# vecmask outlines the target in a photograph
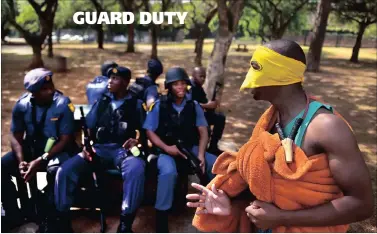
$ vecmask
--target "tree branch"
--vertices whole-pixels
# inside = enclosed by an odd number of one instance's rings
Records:
[[[300,5],[299,5],[295,8],[293,12],[294,12],[296,15],[297,11],[302,10],[300,9],[306,5],[304,4],[306,4],[310,1],[308,0],[303,0]]]
[[[27,36],[26,37],[30,36],[30,33],[27,31],[13,19],[9,19],[9,22],[18,30],[25,36],[23,37]]]
[[[215,15],[217,12],[218,8],[216,7],[211,10],[210,11],[207,15],[204,23],[207,25],[209,24],[209,23]]]
[[[43,13],[41,10],[41,6],[37,4],[34,0],[28,0],[28,1],[31,5],[38,15],[42,15]]]
[[[281,10],[277,8],[277,7],[273,2],[272,0],[267,0],[267,1],[274,9],[276,11],[280,13],[281,13]]]
[[[363,22],[358,19],[353,17],[349,14],[346,13],[348,12],[339,12],[340,15],[345,18],[351,20],[356,21],[357,23],[361,23]]]
[[[197,16],[196,11],[196,7],[194,3],[192,2],[194,1],[190,1],[190,4],[193,8],[193,13],[194,13],[192,17],[191,18],[194,23],[198,22],[196,20]]]
[[[103,9],[101,5],[100,6],[99,2],[96,1],[98,0],[90,0],[96,9],[97,12],[99,12],[103,11]]]
[[[297,15],[297,12],[301,10],[304,6],[304,5],[308,3],[308,0],[304,0],[303,2],[294,9],[291,15],[286,21],[287,22],[283,22],[282,27],[283,28],[289,27],[288,26],[293,18],[295,17],[293,16]]]
[[[276,5],[277,8],[278,6],[282,1],[283,0],[279,0]]]
[[[221,25],[228,25],[228,14],[227,9],[228,9],[226,5],[226,0],[218,0],[218,7],[219,23]]]

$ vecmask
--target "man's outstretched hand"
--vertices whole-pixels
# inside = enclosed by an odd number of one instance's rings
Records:
[[[193,187],[203,193],[201,194],[189,194],[185,197],[189,200],[199,200],[196,202],[188,202],[187,205],[189,207],[202,207],[205,209],[196,212],[196,214],[210,214],[219,215],[223,216],[230,215],[231,211],[231,203],[229,197],[225,194],[223,190],[216,190],[214,183],[211,190],[199,184],[192,183],[192,187]]]

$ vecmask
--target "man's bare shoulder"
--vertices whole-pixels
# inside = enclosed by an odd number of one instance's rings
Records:
[[[323,131],[327,132],[331,130],[332,131],[337,131],[337,129],[344,130],[349,130],[350,132],[350,129],[346,122],[342,118],[330,111],[324,108],[320,108],[316,113],[313,118],[310,125],[319,131]]]
[[[322,108],[316,112],[316,114],[313,118],[308,128],[311,134],[310,135],[315,138],[317,143],[323,148],[332,148],[338,145],[355,145],[356,141],[355,137],[351,129],[345,121],[345,120],[326,109]]]

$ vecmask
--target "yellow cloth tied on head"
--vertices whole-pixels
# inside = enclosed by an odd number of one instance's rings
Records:
[[[269,86],[281,86],[288,85],[300,82],[303,82],[306,65],[303,63],[294,59],[284,56],[266,47],[262,46],[258,46],[254,53],[250,62],[251,66],[241,87],[240,90],[241,91],[247,88],[255,88]]]

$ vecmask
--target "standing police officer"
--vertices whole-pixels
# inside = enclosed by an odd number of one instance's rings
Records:
[[[218,143],[222,136],[226,121],[226,118],[224,114],[219,112],[214,112],[218,105],[218,101],[216,100],[212,101],[208,101],[207,96],[202,86],[204,84],[206,77],[206,72],[205,68],[201,67],[195,67],[192,74],[191,87],[190,92],[192,99],[198,102],[205,110],[205,116],[207,121],[209,125],[214,125],[212,133],[210,139],[210,143],[208,151],[216,155],[220,155],[223,151],[218,148]]]
[[[148,61],[147,75],[142,78],[137,78],[134,84],[131,85],[130,89],[136,90],[138,98],[144,102],[146,106],[146,110],[149,110],[150,106],[157,100],[159,95],[158,92],[158,86],[156,83],[157,78],[163,73],[163,66],[161,62],[157,59],[152,59]]]
[[[54,180],[59,164],[69,158],[68,150],[72,147],[74,128],[74,116],[73,118],[74,107],[69,98],[65,96],[60,92],[56,90],[52,81],[52,77],[53,73],[43,68],[37,68],[27,73],[24,79],[24,85],[28,93],[23,94],[14,107],[12,112],[11,135],[11,143],[12,151],[1,158],[1,169],[2,203],[7,216],[13,217],[21,215],[17,203],[17,196],[25,196],[20,190],[26,193],[24,180],[26,182],[36,179],[36,171],[47,169],[47,177],[48,185],[46,191],[49,197],[49,201],[48,208],[53,204],[53,198]],[[51,214],[46,210],[45,216],[46,216],[39,227],[39,232],[53,232],[47,219]],[[19,194],[16,189],[11,180],[11,176],[16,177],[19,182],[18,186]],[[46,144],[49,139],[51,143],[55,142],[50,150],[44,151]],[[11,222],[17,218],[12,219],[8,221]]]
[[[176,145],[177,140],[181,140],[184,146],[192,151],[199,158],[202,171],[206,173],[211,180],[214,176],[211,171],[217,156],[205,152],[208,141],[207,123],[205,119],[203,110],[196,101],[187,100],[186,95],[187,86],[191,83],[184,69],[177,67],[168,70],[166,74],[165,86],[168,90],[168,95],[160,97],[160,100],[156,101],[152,109],[148,114],[143,127],[147,130],[147,135],[151,142],[158,148],[161,153],[159,154],[157,164],[159,172],[157,190],[157,195],[155,207],[157,211],[156,218],[156,232],[168,232],[168,218],[167,211],[171,208],[174,194],[174,189],[177,177],[177,171],[174,157],[186,157],[178,149]]]
[[[108,71],[114,68],[118,67],[118,64],[113,61],[106,60],[102,65],[101,68],[101,74],[100,76],[96,76],[93,81],[90,82],[86,87],[86,93],[89,105],[93,105],[96,101],[96,100],[102,96],[102,94],[106,93],[109,78],[108,77]]]
[[[132,232],[131,228],[135,217],[136,211],[143,199],[145,162],[141,158],[133,156],[129,151],[131,147],[137,144],[136,135],[136,130],[141,129],[142,119],[141,101],[132,96],[127,90],[131,77],[131,71],[125,67],[118,67],[110,70],[108,74],[109,78],[108,89],[110,93],[104,94],[93,106],[87,116],[87,125],[91,132],[91,135],[94,141],[94,150],[101,159],[101,163],[104,168],[118,168],[121,172],[123,180],[123,198],[121,208],[120,224],[118,228],[118,232]],[[79,177],[84,173],[88,173],[92,170],[90,164],[87,162],[91,160],[87,152],[84,151],[69,160],[60,167],[56,177],[55,200],[57,208],[65,225],[70,225],[68,213],[73,202],[73,192],[77,186]]]

